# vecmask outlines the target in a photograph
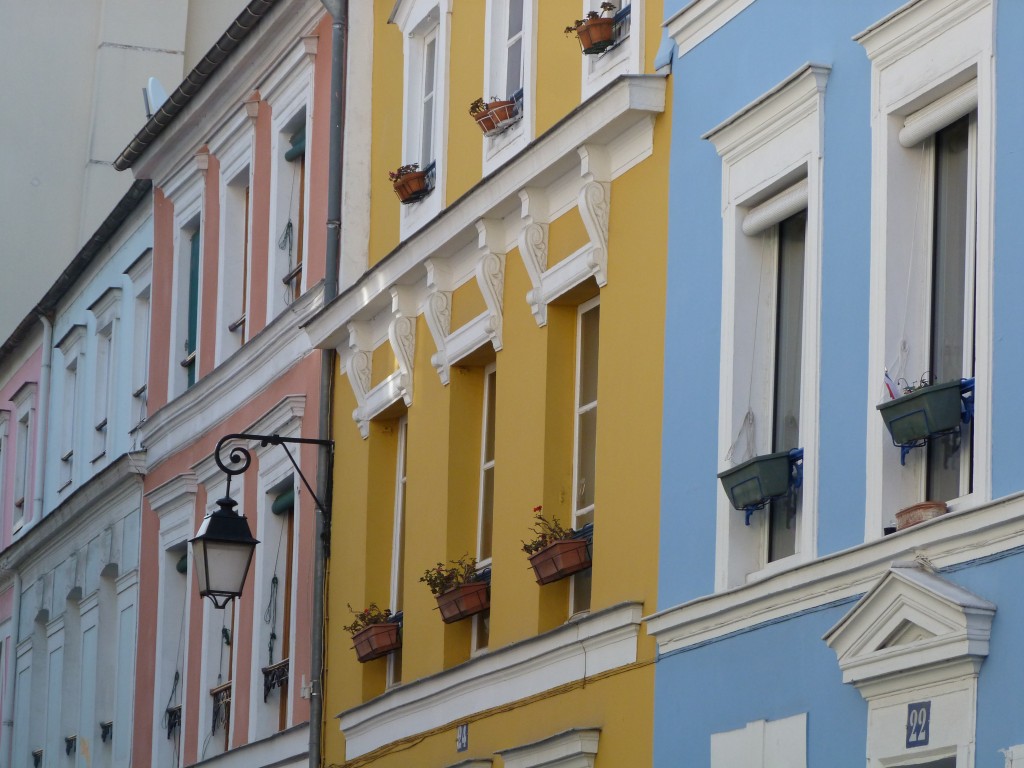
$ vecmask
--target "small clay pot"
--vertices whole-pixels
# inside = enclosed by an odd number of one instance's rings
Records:
[[[947,503],[940,501],[925,501],[903,509],[896,513],[897,530],[901,530],[937,517],[947,512]]]

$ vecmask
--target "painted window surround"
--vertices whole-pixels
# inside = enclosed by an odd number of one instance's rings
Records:
[[[271,107],[270,235],[267,259],[268,270],[267,322],[282,312],[289,304],[283,300],[285,286],[281,283],[288,271],[286,250],[279,249],[277,244],[288,218],[288,202],[292,178],[290,163],[284,160],[290,134],[297,128],[296,120],[303,113],[306,139],[304,200],[306,207],[302,240],[306,247],[301,287],[302,294],[311,287],[308,276],[309,250],[309,218],[310,183],[312,164],[316,159],[313,154],[312,131],[315,107],[312,95],[315,48],[311,51],[305,43],[315,41],[315,37],[303,38],[304,46],[296,46],[289,54],[285,65],[278,67],[261,87],[263,98]]]
[[[533,743],[496,752],[501,757],[504,768],[593,768],[597,757],[601,728],[574,728]]]
[[[772,90],[706,134],[722,159],[723,253],[723,277],[719,428],[720,468],[726,468],[726,458],[740,431],[749,404],[770,397],[770,382],[763,392],[748,389],[754,380],[746,365],[754,365],[755,338],[742,329],[753,327],[758,299],[751,304],[742,297],[761,296],[756,286],[761,273],[742,269],[743,262],[762,262],[764,255],[764,235],[744,235],[744,220],[748,212],[804,179],[806,183],[807,227],[805,237],[805,252],[800,410],[800,445],[804,449],[803,478],[795,555],[767,564],[762,550],[767,513],[756,513],[748,527],[743,514],[733,509],[723,491],[719,491],[717,512],[715,586],[717,592],[804,563],[816,557],[818,476],[818,409],[820,340],[820,286],[824,92],[830,68],[808,63]],[[770,453],[770,432],[766,423],[758,425],[756,455]],[[764,411],[754,417],[767,423]],[[759,310],[773,316],[772,306]]]
[[[868,729],[866,751],[869,768],[882,768],[919,755],[920,747],[906,747],[906,707],[913,702],[931,700],[933,720],[928,755],[934,759],[956,756],[956,766],[973,768],[978,678],[982,663],[988,654],[991,625],[998,606],[912,562],[895,564],[822,639],[835,651],[844,682],[855,685],[868,704]]]
[[[253,121],[247,118],[244,109],[240,106],[221,134],[209,142],[209,152],[220,161],[220,169],[218,182],[219,212],[217,270],[219,276],[215,323],[215,365],[219,365],[247,341],[252,326],[249,317],[233,332],[230,327],[243,317],[243,307],[246,313],[252,312],[250,289],[255,258],[252,239],[253,219],[252,199],[254,158]]]
[[[404,79],[403,155],[396,167],[409,161],[422,163],[418,157],[422,131],[421,120],[423,36],[432,32],[436,27],[435,74],[433,109],[433,135],[435,170],[434,190],[419,202],[401,206],[400,219],[400,236],[403,241],[424,226],[440,213],[445,204],[446,183],[451,25],[452,0],[401,0],[395,7],[389,20],[397,25],[403,37]]]
[[[677,56],[681,57],[722,27],[754,2],[754,0],[693,0],[665,20],[664,25],[677,46]]]
[[[122,383],[117,375],[118,356],[123,350],[121,322],[122,288],[109,288],[88,309],[94,318],[93,361],[93,407],[86,425],[93,439],[89,440],[90,448],[86,456],[90,462],[90,474],[94,473],[110,462],[111,437],[120,431],[119,418],[121,414],[117,404],[122,401]],[[101,347],[105,347],[105,354],[100,353]]]
[[[403,583],[405,564],[404,558],[405,548],[405,527],[407,470],[406,466],[408,431],[408,418],[404,413],[397,421],[397,443],[396,447],[393,525],[391,551],[391,563],[389,583],[389,608],[396,614],[404,607]],[[400,660],[401,649],[387,656],[386,683],[388,687],[400,684],[402,675]]]
[[[523,0],[522,54],[523,60],[523,95],[522,118],[512,127],[494,137],[484,137],[482,155],[483,174],[488,175],[524,148],[536,137],[536,104],[537,82],[536,50],[537,40],[537,0]],[[513,96],[505,92],[509,0],[488,0],[486,11],[486,29],[490,31],[485,40],[484,63],[484,90],[483,99],[488,100],[492,95],[504,100]]]
[[[36,394],[39,386],[32,381],[22,385],[11,398],[13,409],[15,437],[13,441],[14,469],[11,504],[13,520],[12,529],[14,534],[25,531],[27,523],[36,522],[32,519],[34,513],[31,495],[35,473],[39,471],[37,446],[39,441]]]
[[[733,768],[737,766],[784,768],[807,768],[807,716],[805,712],[796,715],[771,721],[761,720],[748,723],[743,728],[711,735],[711,768]]]
[[[69,494],[80,474],[80,468],[87,452],[81,448],[82,436],[79,426],[88,422],[88,417],[82,418],[83,405],[82,396],[86,371],[85,358],[85,343],[86,325],[76,324],[71,326],[67,332],[54,346],[61,354],[61,364],[59,369],[62,373],[59,380],[60,390],[59,401],[61,405],[58,448],[59,472],[54,490],[63,497]]]
[[[132,406],[128,426],[128,430],[134,430],[148,415],[147,404],[150,350],[152,307],[152,249],[148,248],[125,272],[131,284],[131,292],[134,301],[133,320],[131,376],[131,388]]]
[[[622,77],[502,167],[487,184],[473,189],[445,216],[420,230],[413,245],[404,243],[303,328],[315,347],[338,349],[341,368],[347,374],[358,404],[353,416],[365,437],[369,432],[369,421],[380,416],[400,399],[411,405],[415,316],[424,313],[436,350],[430,361],[446,384],[450,366],[487,342],[501,349],[502,293],[505,254],[517,245],[533,285],[526,298],[539,326],[547,324],[547,305],[587,279],[594,278],[599,286],[606,284],[608,263],[607,238],[611,182],[653,152],[653,121],[665,106],[665,79],[659,75]],[[580,211],[589,242],[549,268],[548,264],[548,224],[575,207]],[[451,332],[451,295],[454,289],[475,275],[488,308],[477,317]],[[372,351],[387,341],[391,343],[400,369],[375,387],[369,386]]]
[[[191,573],[194,565],[187,542],[194,534],[195,499],[198,489],[198,481],[194,472],[188,472],[177,476],[147,493],[145,497],[151,509],[158,517],[159,552],[158,591],[161,607],[167,602],[172,589],[170,580],[178,576],[165,554],[176,548],[188,556],[188,577],[184,590],[185,606],[193,598]],[[152,765],[171,759],[173,751],[163,728],[165,709],[170,698],[177,661],[177,638],[174,631],[174,610],[161,610],[157,613],[153,710]],[[188,653],[183,655],[183,666],[178,687],[178,700],[182,708],[182,723],[186,722],[189,704],[181,689],[187,677]],[[182,609],[181,620],[185,626],[176,628],[188,638],[190,611]]]
[[[644,73],[645,0],[618,0],[619,10],[628,5],[630,9],[630,28],[628,36],[612,49],[604,53],[593,55],[581,55],[582,63],[581,86],[582,99],[586,100],[617,77],[626,74],[640,74]],[[584,0],[582,12],[598,10],[602,0]]]
[[[501,706],[583,678],[636,662],[642,604],[630,602],[604,609],[540,635],[477,656],[464,663],[434,675],[403,684],[368,702],[338,715],[346,741],[346,759],[351,760],[380,746],[470,716],[476,710],[477,693],[487,690],[489,706]]]
[[[976,109],[977,118],[974,184],[976,188],[975,251],[975,384],[973,493],[949,502],[950,509],[968,508],[986,502],[991,495],[992,291],[994,148],[994,18],[991,0],[921,0],[905,6],[855,37],[865,50],[872,66],[872,134],[871,285],[868,404],[873,417],[869,421],[865,539],[880,537],[885,520],[880,516],[921,500],[924,462],[912,453],[903,468],[881,420],[873,414],[884,369],[900,350],[900,334],[910,337],[907,372],[915,378],[926,368],[927,343],[911,343],[927,336],[927,330],[901,332],[907,295],[904,287],[909,266],[905,255],[916,248],[931,251],[930,223],[931,184],[920,185],[921,179],[933,177],[932,163],[926,156],[933,139],[922,137],[923,143],[909,148],[900,145],[900,135],[909,115],[919,116],[930,107],[932,128],[945,127],[934,119],[937,109],[951,117],[946,124]],[[928,216],[914,215],[918,205],[927,206]],[[905,223],[925,219],[915,227]]]

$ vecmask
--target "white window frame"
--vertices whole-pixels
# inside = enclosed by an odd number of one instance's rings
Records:
[[[6,492],[8,485],[7,481],[8,475],[8,465],[9,461],[8,456],[8,437],[11,413],[8,409],[0,409],[0,520],[5,520],[5,512],[8,505],[7,500]],[[5,669],[1,664],[0,669]],[[2,648],[2,642],[0,642],[0,648]]]
[[[496,396],[497,372],[495,363],[490,363],[483,368],[483,390],[480,441],[480,465],[478,487],[477,532],[477,566],[479,571],[491,567],[493,556],[493,528],[494,524],[493,487],[493,473],[492,478],[491,541],[492,555],[483,558],[484,510],[486,473],[495,469],[495,457],[488,460],[486,452],[489,435],[488,428],[488,417],[489,409]],[[485,621],[489,622],[489,610],[485,613],[472,616],[473,623],[471,637],[471,655],[485,652],[490,645],[479,646],[479,638],[482,630],[480,624]],[[494,377],[494,387],[488,386],[492,373]]]
[[[571,505],[572,513],[572,527],[578,530],[581,525],[578,521],[581,516],[590,514],[592,518],[596,517],[596,491],[594,503],[581,510],[577,506],[580,480],[579,475],[580,442],[579,423],[581,414],[597,409],[599,399],[580,405],[582,356],[582,317],[589,311],[600,306],[600,294],[577,307],[575,326],[575,360],[573,416],[573,476]],[[576,576],[570,578],[569,611],[571,617],[589,613],[589,608],[578,611],[574,610],[576,593]],[[597,473],[596,458],[595,460],[595,477]],[[595,444],[595,455],[597,449]]]
[[[110,288],[89,308],[95,319],[95,350],[93,372],[93,405],[91,418],[92,448],[90,459],[94,466],[107,455],[110,448],[110,436],[115,433],[117,419],[113,404],[118,402],[119,378],[117,374],[118,359],[117,350],[120,339],[121,288]]]
[[[537,34],[537,0],[521,0],[523,4],[522,54],[523,78],[522,118],[508,129],[492,137],[484,137],[482,153],[483,172],[486,176],[523,150],[536,137],[536,89],[537,77],[536,56]],[[490,31],[485,39],[484,68],[484,92],[482,96],[486,102],[493,96],[503,100],[513,95],[505,93],[507,73],[508,28],[509,0],[488,0],[486,10],[486,29]]]
[[[205,249],[202,242],[205,225],[205,213],[203,201],[205,183],[203,176],[190,174],[188,178],[165,191],[175,208],[173,251],[175,255],[173,265],[172,292],[168,376],[168,388],[169,400],[185,394],[188,388],[186,369],[181,365],[188,333],[188,308],[190,240],[193,233],[200,231],[199,262],[197,336],[195,349],[196,369],[195,380],[199,381],[199,362],[202,346],[203,261]]]
[[[582,61],[581,90],[583,100],[591,97],[619,76],[630,74],[644,74],[645,0],[612,0],[618,7],[616,13],[628,5],[630,9],[630,32],[618,45],[603,53],[591,55],[581,54]],[[599,9],[602,0],[584,0],[582,4],[582,14]]]
[[[60,397],[60,420],[58,424],[58,451],[59,467],[56,490],[58,494],[62,494],[75,484],[77,474],[75,456],[82,453],[79,449],[79,422],[84,421],[80,416],[82,405],[83,376],[85,372],[84,357],[85,325],[73,325],[55,346],[62,354]]]
[[[872,418],[868,420],[865,540],[880,538],[886,520],[881,517],[922,499],[924,490],[926,450],[911,451],[904,468],[882,421],[873,411],[881,398],[881,381],[887,366],[903,357],[907,378],[916,378],[929,368],[928,312],[908,312],[907,276],[911,258],[932,264],[931,220],[934,190],[934,133],[964,115],[975,111],[973,184],[975,189],[974,252],[975,282],[973,469],[973,491],[949,502],[950,510],[961,510],[983,503],[991,497],[992,285],[994,153],[994,13],[991,0],[973,0],[952,4],[934,0],[919,0],[892,14],[854,38],[865,48],[872,67],[872,204],[868,404]],[[902,340],[909,339],[901,356]]]
[[[719,492],[717,509],[715,587],[719,592],[812,560],[816,556],[818,475],[821,219],[824,93],[829,68],[807,64],[776,87],[703,136],[712,141],[722,161],[723,257],[722,332],[720,364],[719,432],[720,471],[733,465],[727,459],[749,408],[755,412],[755,455],[771,453],[771,382],[765,392],[752,389],[759,345],[774,349],[774,287],[766,294],[758,289],[763,274],[748,267],[755,263],[763,271],[770,252],[772,265],[777,257],[776,228],[756,227],[752,236],[744,234],[744,222],[751,213],[775,213],[761,222],[768,227],[806,207],[800,409],[800,446],[805,450],[795,555],[767,563],[767,512],[756,512],[747,527],[744,513],[733,509],[723,490]],[[794,211],[776,205],[801,179],[806,181],[806,197]],[[755,325],[758,313],[770,318],[771,336],[753,339],[747,330]],[[744,298],[756,297],[752,305]]]
[[[125,273],[131,281],[134,300],[132,307],[131,386],[132,405],[129,428],[133,429],[143,422],[147,416],[148,385],[150,349],[150,330],[152,310],[152,249],[147,249]]]
[[[31,513],[31,494],[33,486],[32,479],[35,472],[39,470],[35,465],[36,455],[35,444],[38,439],[36,433],[36,385],[31,383],[22,386],[12,399],[16,427],[14,476],[12,506],[12,532],[17,533],[29,521]]]
[[[733,768],[737,766],[759,767],[764,766],[777,766],[787,768],[807,768],[807,713],[801,713],[788,717],[769,721],[763,720],[749,722],[742,728],[726,732],[713,733],[710,738],[710,768]]]
[[[218,288],[215,343],[215,365],[219,365],[242,346],[249,339],[252,316],[251,294],[250,290],[254,259],[252,238],[253,222],[253,151],[252,129],[248,120],[239,114],[234,121],[231,134],[215,150],[221,162],[219,180],[220,225],[218,235]]]
[[[403,543],[407,473],[406,461],[407,457],[408,416],[404,413],[397,421],[395,495],[391,557],[391,569],[389,581],[389,608],[394,614],[402,609],[397,597],[403,586],[400,582],[404,576],[404,564],[401,560],[401,555],[404,551]],[[401,649],[387,655],[386,683],[388,688],[402,684],[401,678],[396,679],[396,660],[395,653],[401,653]]]
[[[420,155],[422,138],[423,58],[425,41],[436,31],[435,66],[435,82],[433,107],[434,183],[433,190],[420,201],[407,205],[401,205],[400,218],[400,233],[403,240],[432,220],[444,208],[447,152],[451,20],[452,0],[405,0],[397,5],[390,19],[399,26],[403,36],[404,70],[404,88],[403,153],[400,165],[416,162],[423,166]]]

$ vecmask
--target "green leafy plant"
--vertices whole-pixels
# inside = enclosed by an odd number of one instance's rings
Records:
[[[427,584],[433,595],[440,595],[466,583],[476,580],[477,576],[477,559],[468,555],[464,555],[447,563],[438,562],[435,567],[427,569],[419,581]]]
[[[534,523],[530,530],[534,536],[529,541],[522,541],[522,549],[528,555],[532,555],[542,550],[554,542],[571,538],[574,533],[573,529],[565,529],[553,515],[550,520],[543,515],[542,506],[533,507],[534,517]]]
[[[349,624],[341,628],[353,635],[371,625],[385,623],[391,619],[393,615],[391,610],[387,608],[382,609],[375,603],[371,602],[367,607],[359,611],[352,608],[351,604],[346,604],[355,619]]]
[[[405,176],[418,170],[418,163],[412,163],[412,164],[400,166],[399,168],[394,171],[389,171],[388,176],[390,181],[395,182],[400,180]]]
[[[488,108],[487,104],[481,96],[470,103],[469,110],[469,114],[474,117],[478,115],[486,112]]]

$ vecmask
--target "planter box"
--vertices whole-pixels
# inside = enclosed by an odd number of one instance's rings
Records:
[[[588,20],[575,30],[584,54],[596,54],[602,52],[614,44],[614,19],[602,17]]]
[[[548,584],[566,577],[574,573],[590,568],[592,564],[588,548],[588,542],[584,539],[563,539],[552,543],[529,557],[530,563],[534,570],[537,583],[541,585]]]
[[[487,103],[486,111],[473,116],[485,136],[502,131],[505,127],[519,119],[515,100],[496,100]]]
[[[901,530],[942,515],[948,510],[945,502],[937,501],[926,501],[906,508],[896,513],[897,530]]]
[[[394,190],[401,203],[406,204],[418,201],[429,193],[425,171],[416,171],[405,174],[393,182]]]
[[[463,619],[486,610],[489,608],[488,582],[478,581],[460,585],[436,597],[437,603],[444,623],[452,623]]]
[[[370,625],[353,635],[352,639],[358,660],[363,663],[383,656],[401,647],[401,641],[398,623],[386,622]]]
[[[772,498],[786,494],[790,488],[791,462],[790,451],[783,451],[756,457],[718,474],[730,502],[735,509],[742,510],[760,507]]]
[[[917,443],[933,435],[950,431],[957,427],[961,420],[961,380],[928,386],[876,406],[882,416],[895,444],[901,446]]]

